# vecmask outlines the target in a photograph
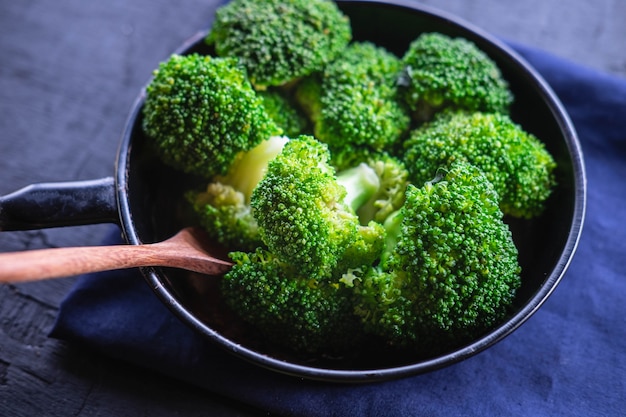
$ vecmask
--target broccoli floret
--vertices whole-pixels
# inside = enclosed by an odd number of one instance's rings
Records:
[[[368,151],[363,148],[356,148],[351,152],[344,152],[331,154],[331,162],[337,171],[341,172],[363,164],[372,169],[378,178],[379,186],[377,191],[365,204],[361,204],[356,210],[362,225],[372,221],[383,224],[389,215],[400,208],[404,202],[405,190],[408,183],[408,170],[401,159],[393,156],[386,152],[380,152]]]
[[[526,132],[506,115],[501,114],[473,113],[447,111],[440,114],[432,121],[414,130],[405,144],[405,163],[409,170],[411,181],[415,184],[421,184],[430,179],[439,167],[460,160],[469,162],[481,169],[493,184],[500,197],[500,206],[504,213],[515,217],[530,218],[541,213],[555,183],[554,174],[556,163],[543,144],[533,135]]]
[[[269,163],[267,173],[252,193],[251,206],[260,228],[260,235],[267,248],[281,260],[292,265],[297,265],[303,275],[311,277],[331,276],[339,264],[343,268],[351,264],[361,265],[371,263],[382,248],[383,230],[375,225],[361,226],[354,207],[368,200],[377,191],[379,184],[376,174],[365,166],[338,176],[329,162],[330,156],[326,145],[309,136],[301,136],[288,142],[281,153]],[[347,249],[355,245],[361,247],[350,254],[359,253],[363,256],[351,258],[348,262],[343,259]],[[380,239],[370,239],[370,228],[377,228]],[[367,246],[369,250],[363,250],[363,246]],[[378,244],[365,244],[373,242]]]
[[[408,178],[408,171],[403,162],[399,159],[384,153],[370,156],[365,163],[368,166],[375,172],[379,180],[379,187],[375,194],[364,204],[357,209],[357,213],[362,224],[374,221],[381,224],[385,223],[390,215],[398,210],[404,205],[406,188],[409,183]]]
[[[199,225],[205,229],[209,236],[230,250],[253,250],[262,245],[258,232],[258,226],[252,214],[250,207],[246,202],[243,194],[230,186],[219,183],[209,183],[205,190],[200,192],[188,192],[187,197],[196,215]]]
[[[345,286],[337,282],[333,283],[314,279],[300,273],[298,266],[286,263],[267,251],[259,249],[251,253],[238,252],[230,254],[234,264],[233,268],[225,275],[221,285],[222,295],[229,306],[244,320],[254,325],[264,338],[272,343],[286,346],[299,353],[315,353],[338,354],[344,353],[361,339],[363,334],[358,319],[353,313],[351,293]]]
[[[230,250],[237,250],[252,251],[262,245],[256,220],[253,215],[250,204],[251,196],[254,189],[266,173],[268,163],[280,153],[289,139],[281,136],[274,136],[262,142],[249,151],[239,153],[225,176],[216,176],[206,189],[200,192],[188,192],[188,198],[198,216],[199,223],[207,231],[210,236]]]
[[[325,0],[294,0],[290,1],[270,0],[234,0],[218,9],[212,28],[206,39],[208,45],[213,45],[218,56],[238,57],[246,68],[253,84],[260,89],[269,86],[282,86],[321,69],[324,65],[332,60],[345,48],[352,36],[349,20],[338,8],[334,2]]]
[[[402,58],[404,68],[399,80],[404,98],[414,112],[414,116],[418,121],[429,120],[436,111],[448,106],[474,111],[499,112],[507,113],[513,97],[495,62],[472,42],[463,38],[452,38],[439,33],[424,33],[412,42]]]
[[[380,336],[395,346],[411,347],[426,353],[433,353],[433,349],[451,347],[470,340],[491,328],[506,316],[521,283],[518,253],[498,205],[498,197],[492,185],[479,169],[467,163],[458,162],[440,171],[437,178],[421,187],[408,185],[405,206],[394,216],[390,216],[386,225],[390,237],[380,265],[370,270],[355,286],[361,297],[356,310],[362,318],[367,331]]]
[[[332,153],[353,152],[359,148],[380,152],[394,145],[409,128],[410,118],[407,109],[399,99],[396,80],[401,67],[400,59],[384,49],[368,42],[355,42],[348,46],[339,59],[335,60],[325,67],[323,71],[308,78],[299,85],[296,92],[296,98],[305,110],[312,121],[315,137],[329,145]]]
[[[226,172],[239,152],[247,151],[274,134],[281,134],[279,130],[264,110],[261,99],[256,95],[243,70],[238,66],[235,59],[204,56],[193,54],[188,56],[173,55],[156,70],[153,79],[147,87],[147,94],[143,111],[143,130],[152,140],[163,161],[180,170],[207,178]]]
[[[281,153],[269,162],[266,174],[252,193],[251,204],[264,246],[253,251],[230,253],[235,265],[225,277],[222,287],[223,295],[229,306],[245,320],[253,324],[267,339],[305,353],[323,352],[327,353],[344,352],[364,335],[358,317],[354,314],[353,291],[344,284],[345,276],[375,262],[384,247],[385,229],[375,222],[362,226],[355,211],[370,200],[379,188],[379,179],[375,171],[364,163],[338,173],[329,164],[328,146],[310,136],[301,136],[287,141]]]
[[[262,99],[265,109],[268,114],[277,125],[283,130],[283,134],[289,137],[296,137],[300,135],[310,133],[309,122],[306,116],[296,104],[288,92],[280,89],[273,88],[257,92]]]

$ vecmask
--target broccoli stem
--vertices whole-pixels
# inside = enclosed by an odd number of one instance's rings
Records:
[[[289,138],[282,136],[273,136],[268,139],[263,141],[253,148],[248,151],[239,153],[230,167],[226,175],[216,178],[216,181],[232,187],[243,194],[245,198],[246,204],[249,204],[253,190],[262,179],[266,173],[269,162],[275,158],[282,150]]]
[[[378,190],[380,186],[380,181],[378,176],[374,170],[365,163],[362,163],[357,166],[347,169],[337,173],[337,182],[345,188],[347,193],[343,201],[356,212],[360,207],[370,200]]]
[[[385,246],[381,256],[381,265],[384,267],[397,244],[399,236],[401,235],[402,225],[404,214],[401,208],[399,209],[389,215],[383,224],[386,233],[385,236]]]

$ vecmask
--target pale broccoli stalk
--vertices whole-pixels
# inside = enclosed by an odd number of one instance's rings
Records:
[[[250,204],[251,195],[254,189],[266,173],[268,163],[279,154],[289,139],[281,136],[274,136],[259,144],[249,151],[238,154],[226,175],[218,176],[202,192],[190,192],[187,197],[192,204],[200,223],[208,233],[226,248],[230,250],[253,250],[262,245],[256,220],[253,215]]]
[[[373,221],[384,224],[389,216],[398,210],[403,206],[405,199],[405,191],[408,184],[408,171],[403,162],[398,159],[385,154],[379,154],[370,156],[366,163],[375,173],[379,180],[379,185],[378,189],[366,203],[361,205],[356,211],[363,225]]]
[[[246,152],[242,152],[237,155],[226,175],[215,177],[214,181],[230,186],[244,195],[246,204],[249,204],[253,190],[262,179],[267,171],[267,166],[282,150],[289,140],[287,136],[273,136],[268,139],[261,142],[257,146]]]
[[[353,166],[364,165],[370,168],[378,178],[378,189],[367,202],[360,204],[356,211],[362,224],[368,224],[371,220],[382,224],[391,213],[399,209],[404,204],[405,190],[409,182],[409,172],[402,160],[385,152],[377,152],[363,151],[363,148],[353,148],[351,153],[346,145],[346,150],[340,154],[331,154],[331,161],[341,176],[341,171],[350,170]]]
[[[380,179],[375,171],[365,163],[361,163],[355,167],[341,171],[336,174],[336,179],[338,183],[346,189],[346,194],[342,201],[355,212],[359,209],[374,196],[376,195],[380,187]]]

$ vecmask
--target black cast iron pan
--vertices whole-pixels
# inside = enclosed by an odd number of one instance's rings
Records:
[[[585,212],[586,184],[582,154],[574,128],[558,98],[533,68],[509,48],[493,37],[450,15],[403,0],[385,1],[338,1],[339,6],[351,19],[355,39],[372,41],[401,56],[410,42],[423,32],[437,32],[470,39],[497,62],[516,97],[511,114],[515,121],[544,141],[558,163],[558,188],[549,201],[547,210],[540,218],[530,221],[512,221],[511,225],[523,270],[523,286],[516,300],[516,311],[501,325],[469,344],[435,357],[419,357],[410,352],[381,352],[377,349],[367,349],[342,358],[304,357],[277,347],[259,338],[220,302],[217,281],[179,270],[147,268],[141,270],[150,287],[172,312],[193,329],[232,353],[261,366],[280,372],[312,379],[348,382],[378,381],[431,371],[457,362],[484,350],[513,332],[541,306],[562,278],[572,258],[580,236]],[[146,92],[142,91],[132,108],[122,137],[113,176],[92,181],[43,184],[36,184],[0,198],[0,230],[20,230],[110,222],[119,224],[127,242],[132,245],[161,241],[186,225],[187,219],[182,193],[195,180],[164,166],[152,151],[141,129],[141,110]],[[176,53],[209,53],[202,41],[205,33],[200,32],[183,45]]]

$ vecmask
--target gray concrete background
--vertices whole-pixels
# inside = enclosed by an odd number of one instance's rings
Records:
[[[603,71],[626,77],[626,0],[576,0],[572,1],[552,0],[421,0],[420,3],[452,13],[500,37],[539,47],[560,56]]]

